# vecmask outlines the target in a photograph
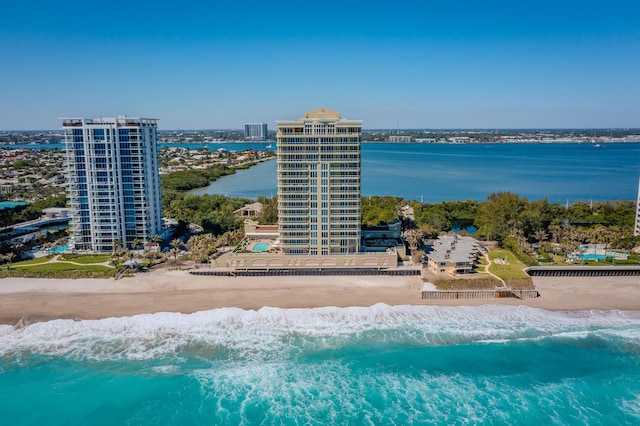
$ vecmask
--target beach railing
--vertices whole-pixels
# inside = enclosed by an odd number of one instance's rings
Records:
[[[622,265],[610,266],[605,266],[534,266],[524,269],[529,276],[556,277],[592,277],[615,276],[640,276],[640,266],[632,265]]]
[[[536,290],[516,290],[505,288],[506,289],[486,290],[446,290],[422,291],[422,299],[437,300],[473,299],[513,298],[526,299],[536,298],[540,296],[539,292]]]
[[[225,270],[221,269],[201,270],[203,269],[190,270],[189,273],[193,275],[220,276],[244,276],[248,277],[271,276],[378,276],[382,275],[389,276],[417,276],[421,275],[421,269],[394,269],[352,268],[316,268],[286,269],[229,269]]]

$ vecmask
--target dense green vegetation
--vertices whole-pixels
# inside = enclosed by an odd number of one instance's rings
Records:
[[[235,170],[225,165],[216,165],[207,169],[197,170],[187,170],[170,173],[161,176],[161,184],[164,191],[187,191],[196,188],[205,187],[221,177],[235,173]]]
[[[404,203],[402,199],[403,198],[387,196],[373,196],[369,197],[363,197],[361,203],[362,224],[373,226],[391,222],[399,218],[400,214],[400,207]]]
[[[163,199],[163,211],[165,216],[187,223],[191,223],[197,225],[202,228],[204,232],[220,235],[226,232],[242,228],[242,221],[235,218],[233,212],[247,203],[251,202],[251,200],[239,198],[231,198],[220,195],[208,195],[198,196],[181,193],[173,191],[174,192],[165,193]]]
[[[278,221],[278,212],[277,197],[273,197],[269,198],[263,196],[259,196],[256,201],[262,203],[263,209],[260,215],[256,219],[259,224],[276,224]]]
[[[568,207],[557,204],[550,204],[546,199],[531,201],[510,192],[490,193],[486,201],[478,202],[473,200],[432,203],[421,203],[388,196],[362,197],[362,224],[377,225],[399,219],[403,220],[403,230],[412,251],[421,250],[420,241],[457,229],[465,230],[469,225],[478,228],[474,236],[481,240],[495,240],[503,247],[508,248],[526,265],[536,264],[538,256],[547,257],[554,252],[573,252],[581,244],[603,244],[611,248],[629,249],[640,245],[640,238],[632,235],[635,216],[635,204],[629,201],[598,202],[590,204],[578,203]],[[252,200],[225,197],[217,195],[195,196],[172,191],[164,193],[164,215],[201,226],[205,232],[210,232],[217,236],[242,228],[242,222],[233,216],[233,211]],[[259,223],[277,223],[277,198],[258,197],[264,208],[263,213],[256,218]],[[414,220],[402,216],[402,208],[407,205],[413,208]],[[533,250],[532,244],[538,244],[538,254]]]
[[[465,228],[474,224],[474,221],[477,214],[479,203],[473,200],[465,201],[448,201],[430,204],[426,203],[412,202],[411,204],[414,210],[415,224],[419,226],[428,224],[438,231],[450,231],[453,227]]]
[[[630,201],[614,201],[587,203],[576,203],[568,207],[558,204],[550,204],[546,199],[531,201],[510,192],[490,193],[486,201],[478,202],[470,200],[425,204],[415,202],[410,203],[414,209],[415,221],[407,224],[407,229],[428,225],[441,232],[449,232],[454,227],[476,226],[477,232],[473,235],[480,240],[495,240],[504,246],[506,238],[511,237],[520,245],[528,243],[536,243],[550,251],[552,243],[568,247],[586,243],[605,244],[612,248],[630,249],[640,244],[640,238],[632,236],[635,217],[635,204]],[[513,241],[507,240],[505,244],[513,246]],[[523,257],[522,262],[530,263]]]

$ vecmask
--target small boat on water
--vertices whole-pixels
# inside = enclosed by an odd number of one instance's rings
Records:
[[[273,148],[273,146],[274,145],[270,144],[265,147],[267,148]]]

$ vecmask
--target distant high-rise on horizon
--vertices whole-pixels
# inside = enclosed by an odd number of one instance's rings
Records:
[[[268,138],[268,128],[267,123],[261,122],[263,123],[246,123],[244,127],[244,134],[245,140],[254,141],[266,141]]]
[[[71,232],[71,246],[77,250],[92,250],[98,252],[111,252],[117,239],[125,247],[130,247],[134,241],[145,242],[162,231],[162,219],[160,203],[160,189],[158,168],[157,119],[120,116],[115,118],[88,119],[82,118],[62,118],[65,137],[69,201],[72,213]]]
[[[362,121],[342,119],[340,114],[325,108],[320,108],[306,114],[299,120],[277,122],[277,148],[278,204],[280,245],[285,255],[327,255],[357,253],[360,249],[360,238],[361,142]]]

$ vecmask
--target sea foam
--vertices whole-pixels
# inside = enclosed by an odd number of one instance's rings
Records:
[[[455,345],[477,342],[493,342],[550,338],[577,339],[589,335],[603,335],[618,338],[637,346],[640,339],[640,311],[592,311],[558,312],[525,307],[497,306],[466,307],[392,306],[379,304],[369,307],[296,309],[264,308],[256,311],[233,308],[216,309],[192,314],[161,313],[97,320],[56,320],[31,324],[20,328],[0,326],[0,357],[12,357],[28,353],[92,360],[134,360],[175,358],[185,351],[190,354],[202,352],[243,359],[294,357],[298,354],[341,347],[348,344],[381,343],[428,346]]]

